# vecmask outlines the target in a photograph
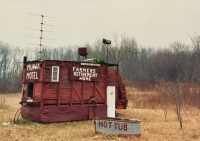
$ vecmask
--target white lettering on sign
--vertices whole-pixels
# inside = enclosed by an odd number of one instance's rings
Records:
[[[72,68],[72,75],[75,80],[81,80],[92,81],[93,78],[93,81],[98,78],[98,72],[97,74],[96,69],[90,68],[73,67]]]
[[[28,64],[26,68],[27,68],[26,71],[27,69],[26,76],[26,80],[35,80],[39,79],[39,73],[38,75],[40,68],[40,64],[38,63],[31,63],[33,64]]]
[[[31,71],[40,69],[40,64],[38,63],[34,63],[36,64],[28,64],[27,67],[27,71]]]
[[[26,75],[26,79],[39,79],[37,75],[37,72],[28,72]]]

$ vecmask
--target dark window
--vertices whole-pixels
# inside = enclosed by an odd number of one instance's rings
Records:
[[[28,86],[28,97],[33,98],[33,83],[29,83]]]

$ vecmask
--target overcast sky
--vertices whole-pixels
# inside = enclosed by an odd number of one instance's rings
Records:
[[[139,45],[154,47],[168,47],[172,43],[176,41],[190,45],[193,44],[188,36],[194,36],[195,33],[200,34],[200,0],[0,0],[0,40],[5,43],[9,43],[9,45],[22,47],[24,48],[28,46],[32,47],[26,43],[39,44],[40,31],[27,30],[30,29],[35,29],[40,30],[41,16],[30,15],[29,13],[47,16],[56,18],[44,17],[44,24],[49,24],[55,26],[44,26],[44,31],[55,31],[53,32],[44,32],[43,38],[48,38],[54,40],[43,40],[44,45],[55,47],[64,46],[70,46],[77,45],[81,47],[88,43],[93,44],[96,40],[105,38],[113,40],[113,36],[116,32],[120,36],[125,33],[130,38],[134,37]],[[39,37],[37,38],[29,38],[26,36]]]

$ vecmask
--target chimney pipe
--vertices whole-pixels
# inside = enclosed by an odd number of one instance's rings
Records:
[[[27,62],[27,56],[24,56],[23,61],[23,63]]]

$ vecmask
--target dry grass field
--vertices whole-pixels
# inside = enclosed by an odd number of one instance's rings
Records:
[[[141,96],[147,94],[152,95],[156,95],[150,92],[141,92],[135,89],[128,89],[130,94],[129,99],[129,104],[127,110],[117,110],[118,116],[119,117],[131,119],[137,119],[141,120],[141,137],[127,136],[122,136],[109,134],[99,133],[95,133],[93,120],[84,121],[68,122],[42,124],[35,122],[33,122],[20,118],[20,123],[17,125],[13,123],[13,119],[16,112],[20,107],[19,103],[21,96],[20,94],[0,94],[0,140],[3,141],[67,141],[78,140],[87,141],[91,140],[100,141],[106,140],[119,141],[133,140],[144,141],[196,141],[200,140],[200,110],[194,107],[188,106],[182,110],[183,128],[181,131],[177,118],[176,114],[173,109],[173,106],[167,110],[167,114],[166,119],[162,108],[155,108],[155,104],[153,108],[145,109],[141,106],[140,108],[134,104],[140,102],[141,105],[145,105],[146,100],[143,100]],[[133,102],[135,98],[136,102]],[[10,123],[8,125],[5,123]]]

